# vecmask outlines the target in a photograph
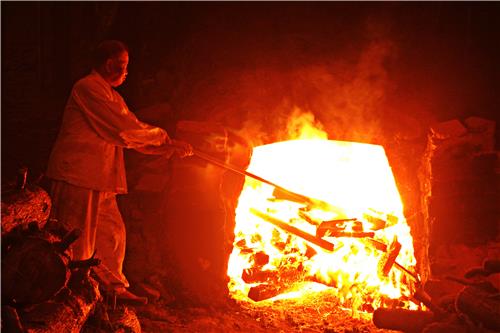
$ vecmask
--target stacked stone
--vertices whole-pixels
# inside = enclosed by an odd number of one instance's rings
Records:
[[[423,162],[423,169],[422,186],[424,203],[423,207],[425,222],[429,227],[429,235],[430,249],[446,244],[456,244],[475,245],[487,242],[496,238],[499,232],[498,207],[499,199],[498,188],[499,182],[498,153],[495,149],[495,122],[471,116],[464,121],[453,120],[437,124],[431,127],[428,137],[428,143]]]

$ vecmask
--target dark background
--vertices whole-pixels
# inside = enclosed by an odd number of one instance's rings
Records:
[[[88,54],[94,45],[104,39],[119,39],[130,45],[131,59],[128,80],[119,90],[134,110],[162,103],[170,104],[172,125],[178,119],[206,120],[215,121],[239,131],[255,145],[282,139],[287,117],[296,109],[313,113],[332,139],[342,139],[376,143],[401,151],[399,161],[416,161],[425,144],[427,129],[433,122],[477,116],[497,120],[499,108],[500,78],[500,4],[493,2],[424,2],[420,3],[300,2],[1,2],[2,51],[2,184],[12,178],[20,165],[27,165],[33,178],[43,174],[51,148],[57,134],[65,102],[73,83],[88,72]]]

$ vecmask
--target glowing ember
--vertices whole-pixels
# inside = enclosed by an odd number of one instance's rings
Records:
[[[236,212],[235,241],[228,268],[229,288],[233,297],[240,300],[265,299],[291,292],[288,297],[301,297],[312,288],[333,288],[344,305],[356,310],[372,310],[396,299],[400,306],[409,307],[404,296],[411,294],[413,281],[398,265],[411,270],[415,264],[412,240],[409,228],[403,215],[403,206],[384,149],[376,145],[318,139],[302,139],[275,143],[254,148],[252,159],[248,171],[297,193],[328,202],[330,206],[315,206],[294,200],[270,186],[247,177]],[[398,263],[391,266],[390,249],[394,244],[401,245],[401,251],[393,253]],[[333,251],[327,250],[328,246],[320,246],[306,237],[333,245]],[[280,223],[285,223],[294,230],[284,229]]]

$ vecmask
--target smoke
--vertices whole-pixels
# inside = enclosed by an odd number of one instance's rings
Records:
[[[246,41],[244,49],[233,48],[204,53],[203,64],[195,68],[190,64],[198,62],[184,59],[185,72],[180,75],[183,88],[177,108],[183,112],[179,118],[216,122],[233,129],[255,146],[287,139],[299,135],[297,118],[307,117],[306,123],[324,131],[329,139],[364,142],[381,144],[386,136],[392,136],[387,131],[387,122],[393,123],[398,118],[395,111],[386,106],[387,96],[393,92],[395,85],[391,80],[389,69],[397,56],[398,49],[388,36],[387,27],[367,19],[361,31],[355,32],[351,40],[345,38],[339,43],[330,34],[292,33],[279,37],[277,44],[269,37],[270,41]],[[204,49],[209,50],[215,47],[212,42],[195,39],[192,44],[205,43]],[[189,56],[197,57],[198,52]]]
[[[364,49],[360,50],[358,57],[353,64],[343,60],[324,61],[306,64],[287,71],[279,71],[268,69],[262,69],[256,73],[245,73],[240,76],[240,86],[247,96],[241,96],[246,117],[240,127],[240,135],[250,139],[255,145],[298,137],[299,124],[305,124],[325,131],[330,139],[370,142],[378,142],[383,134],[383,124],[389,116],[383,110],[386,95],[391,86],[390,79],[384,64],[393,56],[395,48],[391,42],[383,40],[370,42]]]

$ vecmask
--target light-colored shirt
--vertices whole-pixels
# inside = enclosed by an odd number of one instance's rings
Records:
[[[163,129],[143,123],[130,111],[120,94],[94,70],[90,74],[80,80],[74,85],[70,96],[67,102],[60,131],[49,160],[47,174],[49,178],[65,181],[73,185],[105,192],[126,193],[127,189],[123,152],[123,148],[139,148],[150,145],[159,146],[170,140],[167,134]]]

